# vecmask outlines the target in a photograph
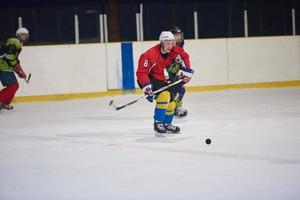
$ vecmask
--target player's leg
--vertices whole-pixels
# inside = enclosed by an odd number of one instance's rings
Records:
[[[174,113],[175,106],[174,97],[177,91],[178,91],[178,87],[179,86],[175,85],[158,94],[156,100],[156,104],[154,114],[154,130],[159,133],[164,133],[168,132],[177,133],[180,131],[180,128],[172,124]],[[153,90],[156,90],[164,86],[168,85],[168,83],[154,79],[150,79]]]
[[[0,78],[1,82],[4,87],[0,92],[0,109],[6,109],[10,110],[13,109],[13,105],[12,107],[10,104],[14,97],[17,90],[18,90],[19,86],[15,75],[14,72],[12,72],[0,71]]]
[[[180,132],[180,128],[179,127],[172,124],[173,118],[174,117],[175,103],[174,101],[171,101],[168,105],[165,117],[164,122],[166,126],[166,130],[169,132],[174,133],[178,133]]]
[[[165,129],[164,119],[166,112],[167,107],[170,100],[170,93],[167,91],[163,91],[157,94],[156,95],[156,99],[155,97],[156,103],[154,111],[154,117],[153,115],[154,121],[154,131],[158,133],[166,133],[166,127]],[[152,86],[152,90],[154,91],[158,89],[167,85],[168,84],[163,81],[158,80],[152,77],[149,77]]]
[[[159,133],[166,133],[166,129],[164,121],[169,103],[170,99],[170,95],[169,91],[164,91],[160,93],[159,93],[156,99],[156,104],[154,112],[154,130]]]
[[[182,100],[184,96],[186,91],[185,89],[185,85],[183,84],[181,84],[178,89],[178,91],[175,98],[176,107],[175,110],[175,116],[179,117],[183,117],[187,115],[187,110],[182,107]]]
[[[168,105],[167,110],[165,117],[164,122],[165,123],[167,132],[176,133],[180,133],[180,128],[177,126],[176,126],[173,124],[172,123],[174,117],[174,113],[176,105],[174,99],[178,90],[179,85],[175,85],[175,86],[168,89],[168,92],[169,90],[171,96],[170,97],[170,101]]]

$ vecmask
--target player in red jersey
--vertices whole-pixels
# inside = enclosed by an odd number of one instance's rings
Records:
[[[141,55],[139,59],[138,66],[136,73],[137,79],[139,85],[143,90],[145,94],[148,94],[148,100],[152,102],[154,98],[156,100],[156,104],[154,112],[154,128],[155,132],[160,134],[168,132],[175,133],[180,133],[180,128],[172,124],[174,113],[175,105],[174,98],[178,90],[176,85],[173,86],[153,96],[153,91],[158,89],[169,84],[168,78],[168,74],[166,69],[172,62],[175,59],[179,56],[185,64],[186,68],[190,68],[189,55],[180,47],[175,45],[175,39],[173,34],[169,31],[163,31],[160,35],[159,39],[160,43],[151,48]],[[192,78],[188,76],[183,76],[182,78],[185,83],[189,81]]]

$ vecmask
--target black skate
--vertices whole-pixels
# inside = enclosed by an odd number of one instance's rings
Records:
[[[164,123],[162,122],[154,122],[154,131],[159,134],[167,133],[166,132],[166,127]]]
[[[13,108],[13,106],[6,104],[1,103],[0,106],[0,111],[1,109],[12,110]]]
[[[180,108],[175,109],[174,114],[175,116],[180,118],[183,117],[187,116],[187,110],[183,108],[179,107]]]
[[[180,128],[177,126],[170,124],[169,125],[165,125],[167,133],[168,132],[169,133],[176,134],[180,134]]]

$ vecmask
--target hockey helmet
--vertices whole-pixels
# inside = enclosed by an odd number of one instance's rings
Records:
[[[182,30],[177,26],[174,26],[171,30],[170,28],[170,33],[171,31],[174,35],[176,42],[177,45],[181,47],[183,47],[184,43],[184,34]]]
[[[27,29],[23,27],[19,28],[18,28],[16,32],[16,35],[18,38],[22,43],[27,41],[29,38],[29,33],[28,29]]]
[[[29,34],[29,33],[28,29],[27,29],[23,27],[19,28],[18,28],[16,32],[16,36],[20,35],[21,34]]]
[[[174,34],[173,36],[172,32],[168,31],[162,31],[159,37],[159,41],[161,42],[168,41],[175,41]]]

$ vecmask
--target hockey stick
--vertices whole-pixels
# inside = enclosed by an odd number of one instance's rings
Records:
[[[112,99],[109,104],[109,105],[113,107],[116,110],[120,110],[137,102],[140,100],[148,97],[148,95],[143,95],[145,96],[142,96],[135,100],[121,106],[116,106],[113,101]],[[181,80],[183,79],[180,79],[170,84],[160,88],[159,89],[154,91],[153,94],[156,94],[173,86],[183,81]]]
[[[31,73],[29,73],[28,77],[25,79],[26,83],[30,83],[29,82],[31,78]]]

